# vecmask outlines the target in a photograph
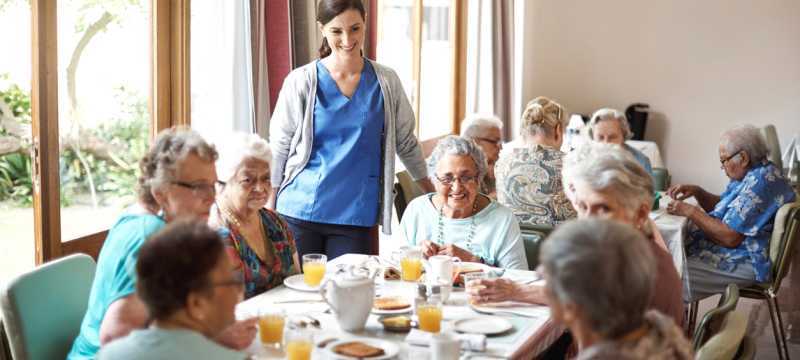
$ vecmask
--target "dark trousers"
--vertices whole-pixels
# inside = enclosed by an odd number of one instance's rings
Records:
[[[294,236],[299,256],[302,260],[303,254],[316,253],[326,254],[329,260],[348,253],[369,254],[377,254],[377,226],[369,227],[317,223],[283,216]]]

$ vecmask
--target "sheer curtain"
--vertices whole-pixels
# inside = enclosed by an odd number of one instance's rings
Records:
[[[251,30],[251,9],[249,0],[205,0],[192,2],[191,11],[191,91],[192,127],[209,140],[214,141],[216,135],[234,131],[255,132],[254,81]]]

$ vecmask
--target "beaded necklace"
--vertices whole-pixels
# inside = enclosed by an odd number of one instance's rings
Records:
[[[476,250],[473,245],[473,240],[475,233],[475,218],[477,207],[478,200],[477,197],[473,204],[471,216],[471,220],[469,230],[467,237],[467,250],[476,255]],[[440,246],[444,244],[444,230],[443,213],[443,209],[445,205],[443,199],[441,207],[437,210],[439,210],[438,219],[438,229],[437,242]]]

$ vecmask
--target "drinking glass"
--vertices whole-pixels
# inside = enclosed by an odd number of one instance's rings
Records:
[[[285,320],[285,313],[279,309],[264,309],[259,312],[258,328],[260,339],[263,345],[279,348],[282,342]]]
[[[439,333],[441,328],[442,314],[442,309],[441,298],[433,296],[416,307],[417,314],[420,330],[432,333]]]
[[[323,254],[307,254],[302,257],[303,276],[305,284],[312,287],[319,286],[325,274],[326,268],[327,256]]]
[[[405,281],[417,281],[421,276],[423,267],[422,258],[422,251],[417,248],[410,248],[406,250],[401,262],[401,278]]]
[[[472,294],[473,292],[478,290],[484,287],[476,284],[479,280],[483,280],[488,278],[488,274],[482,271],[480,272],[476,272],[464,274],[463,275],[464,284],[465,290],[468,294]]]
[[[306,329],[299,328],[297,329],[293,329],[287,332],[286,337],[286,355],[288,360],[310,360],[313,347],[313,336],[312,332]]]

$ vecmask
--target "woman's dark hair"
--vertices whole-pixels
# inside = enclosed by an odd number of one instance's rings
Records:
[[[202,291],[209,288],[209,275],[224,254],[224,245],[219,234],[202,222],[187,220],[178,220],[169,224],[150,238],[142,245],[136,265],[137,281],[137,294],[147,307],[152,318],[159,320],[169,317],[176,311],[185,307],[189,293]]]
[[[366,20],[366,11],[362,1],[360,0],[320,0],[317,5],[317,17],[316,19],[320,24],[325,25],[337,16],[346,11],[352,9],[358,10],[361,15],[362,19]],[[324,58],[331,54],[332,51],[327,41],[327,39],[323,38],[322,43],[318,51],[319,55],[319,58]]]

